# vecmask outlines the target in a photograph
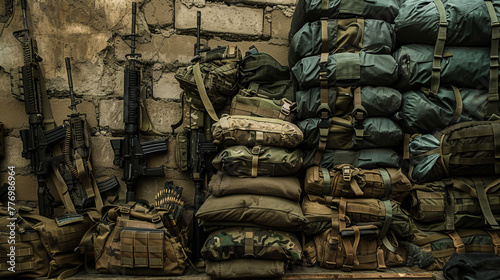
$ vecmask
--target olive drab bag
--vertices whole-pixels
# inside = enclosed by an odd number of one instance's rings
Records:
[[[12,222],[7,215],[7,209],[1,209],[0,225],[6,225],[3,227],[12,231],[8,232],[0,232],[0,246],[2,253],[2,257],[7,256],[12,245],[9,241],[10,236],[15,232],[15,274],[8,270],[9,265],[6,260],[0,267],[0,275],[8,277],[22,277],[29,278],[46,277],[50,278],[55,277],[62,279],[66,278],[75,274],[83,263],[83,260],[77,250],[81,240],[89,228],[94,224],[93,220],[97,219],[99,213],[95,212],[88,212],[84,215],[76,214],[68,214],[52,219],[30,213],[33,211],[27,207],[23,207],[18,209],[14,217],[18,221]]]
[[[325,150],[322,158],[318,166],[325,168],[331,168],[334,166],[342,164],[350,164],[356,167],[368,169],[383,168],[400,168],[400,163],[398,153],[392,149],[386,148],[380,148],[376,149],[348,150]],[[304,150],[304,161],[303,168],[309,168],[318,164],[313,163],[317,154],[317,149],[313,150]]]
[[[381,20],[366,19],[358,18],[348,18],[344,19],[331,19],[327,20],[328,51],[331,53],[350,52],[357,52],[364,50],[370,53],[375,53],[390,54],[395,47],[396,38],[394,30],[391,24]],[[322,21],[307,22],[291,39],[290,43],[289,58],[289,65],[292,66],[302,58],[308,56],[319,55],[322,51]]]
[[[218,120],[216,110],[221,108],[230,101],[230,100],[238,91],[237,79],[238,75],[238,67],[241,60],[241,52],[237,46],[226,46],[206,51],[202,51],[199,56],[195,57],[195,61],[193,65],[186,67],[182,67],[176,72],[175,77],[181,87],[185,92],[189,105],[195,109],[205,111],[209,114],[212,119]]]
[[[186,231],[182,231],[178,236],[173,236],[165,227],[167,210],[157,209],[150,210],[133,202],[112,208],[104,214],[93,235],[93,243],[96,268],[100,273],[112,273],[136,275],[182,275],[187,265],[187,257],[184,247],[187,243]]]
[[[226,146],[242,145],[253,146],[259,145],[289,148],[297,147],[303,140],[303,135],[301,130],[294,124],[290,122],[272,118],[224,115],[219,121],[212,126],[212,131],[215,144],[222,144]]]
[[[232,99],[229,115],[252,116],[270,118],[278,119],[290,122],[293,122],[296,116],[296,103],[285,98],[277,99],[270,99],[258,96],[257,92],[252,90],[242,89],[239,94]]]
[[[325,17],[329,19],[342,18],[348,18],[359,17],[367,19],[376,19],[383,20],[389,23],[393,23],[398,13],[401,1],[397,0],[375,1],[367,0],[357,1],[335,0],[299,0],[296,4],[294,16],[293,15],[290,31],[290,38],[307,22],[313,22],[318,20],[322,17]]]
[[[500,256],[500,239],[498,231],[487,231],[476,229],[463,229],[455,231],[435,232],[421,232],[413,243],[415,244],[427,252],[431,252],[434,257],[434,262],[429,266],[424,269],[429,270],[443,270],[443,268],[451,256],[455,253],[462,254],[475,252],[488,253],[493,253],[497,256]]]
[[[328,105],[333,116],[342,117],[348,114],[354,115],[359,111],[364,111],[367,117],[389,117],[398,112],[401,106],[402,96],[397,90],[386,87],[380,87],[364,86],[359,88],[359,93],[357,87],[334,87],[328,89]],[[321,105],[321,89],[318,87],[296,91],[296,101],[298,118],[302,120],[305,119],[318,117],[318,110]]]
[[[411,196],[411,212],[415,222],[419,222],[419,229],[430,231],[453,230],[463,228],[489,229],[500,230],[499,222],[500,220],[500,180],[496,177],[453,177],[453,178],[422,184],[415,184],[412,189]]]
[[[212,161],[213,166],[218,170],[223,171],[232,176],[249,176],[253,177],[264,176],[288,176],[293,175],[302,168],[303,159],[301,150],[289,150],[284,148],[267,146],[259,146],[249,147],[240,145],[228,147],[220,152]]]
[[[219,261],[207,261],[205,264],[205,273],[208,275],[217,279],[250,279],[273,278],[278,278],[284,275],[286,271],[286,266],[285,262],[281,260],[241,259],[231,259],[233,260]]]
[[[500,137],[500,121],[477,121],[475,122],[467,122],[456,124],[435,133],[418,136],[411,140],[404,157],[409,157],[413,167],[410,178],[420,183],[433,181],[452,176],[486,176],[500,174],[500,159],[497,142]]]
[[[278,61],[269,54],[260,52],[259,52],[253,45],[243,58],[239,67],[239,83],[241,88],[247,88],[251,83],[266,84],[272,84],[278,81],[286,81],[290,80],[290,76],[289,67],[281,65]]]
[[[304,185],[305,193],[313,195],[353,198],[356,197],[386,199],[390,198],[400,202],[410,193],[411,188],[411,184],[408,178],[399,169],[391,168],[367,169],[356,168],[348,164],[342,164],[329,169],[314,166],[308,169],[306,173]]]

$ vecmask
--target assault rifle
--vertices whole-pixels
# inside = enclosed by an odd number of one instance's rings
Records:
[[[62,140],[65,135],[65,126],[60,126],[55,129],[50,111],[48,100],[43,83],[43,80],[39,63],[43,60],[38,54],[36,41],[30,37],[27,21],[26,0],[21,0],[23,20],[23,29],[13,33],[14,37],[22,43],[23,51],[24,64],[21,69],[22,75],[25,109],[29,119],[29,129],[20,132],[23,143],[23,147],[22,156],[31,161],[31,171],[37,175],[38,187],[38,199],[40,215],[48,217],[53,216],[54,199],[47,187],[47,177],[51,171],[51,165],[54,159],[51,147]],[[44,117],[50,118],[44,121]]]
[[[140,89],[141,81],[140,72],[135,65],[136,59],[142,55],[135,53],[135,39],[137,35],[135,34],[136,24],[136,2],[132,2],[132,33],[121,37],[131,49],[131,53],[125,56],[129,63],[125,70],[124,101],[124,111],[125,135],[124,139],[115,140],[111,140],[111,144],[115,154],[114,165],[123,168],[124,174],[123,179],[127,186],[126,202],[135,201],[135,187],[140,176],[161,177],[165,177],[163,166],[155,168],[148,168],[146,164],[146,156],[155,153],[167,151],[167,144],[165,140],[152,141],[141,143],[139,138],[140,118]],[[126,42],[130,39],[130,45]]]
[[[204,202],[203,187],[205,181],[205,177],[207,173],[207,164],[212,164],[207,159],[208,154],[214,153],[218,151],[217,147],[213,142],[212,136],[210,132],[210,119],[205,113],[204,115],[203,122],[198,129],[192,129],[190,132],[190,156],[191,160],[190,164],[191,170],[191,177],[195,183],[194,216]],[[205,240],[196,218],[193,218],[193,260],[197,262],[202,260],[201,253],[201,249]],[[197,41],[194,47],[194,63],[199,57],[200,52],[210,50],[206,47],[202,50],[200,46],[201,12],[197,11]]]
[[[71,113],[65,123],[67,129],[66,134],[66,138],[63,147],[63,154],[65,171],[63,177],[73,204],[77,212],[81,212],[92,205],[94,201],[97,207],[100,203],[102,207],[102,201],[100,194],[119,186],[117,178],[113,176],[103,181],[96,183],[99,194],[93,189],[94,177],[88,165],[90,153],[90,140],[87,127],[86,118],[86,114],[79,113],[76,107],[81,101],[76,99],[73,87],[71,68],[71,63],[68,56],[65,59],[71,102],[69,108]],[[78,171],[73,161],[80,161],[85,171],[83,174]],[[75,156],[79,157],[76,160]]]

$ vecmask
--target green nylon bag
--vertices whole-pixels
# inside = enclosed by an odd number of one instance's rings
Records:
[[[266,53],[256,52],[258,53],[250,53],[245,56],[242,61],[239,67],[239,82],[241,87],[246,88],[251,82],[264,83],[272,83],[276,81],[285,80],[290,80],[289,66],[282,66],[279,62],[270,55]]]
[[[459,46],[489,47],[491,43],[491,20],[484,0],[442,0],[446,14],[447,24],[446,41],[446,45]],[[433,1],[425,0],[403,0],[398,16],[395,19],[395,28],[398,40],[403,44],[417,43],[434,45],[438,36],[440,17],[437,8]],[[497,15],[500,15],[500,2],[496,1],[492,1]]]
[[[418,90],[411,90],[402,94],[402,102],[400,110],[394,117],[406,133],[430,133],[436,130],[443,129],[456,123],[460,123],[470,121],[479,121],[484,120],[488,103],[488,90],[460,88],[455,90],[441,87],[437,95],[433,96],[428,94],[424,91]]]
[[[247,87],[247,89],[253,92],[257,92],[254,96],[266,98],[271,99],[280,99],[285,98],[291,101],[295,101],[295,98],[293,82],[290,78],[286,80],[278,80],[274,82],[270,83],[263,83],[251,82]]]
[[[224,171],[228,174],[234,176],[249,176],[253,177],[262,176],[288,176],[293,175],[302,168],[303,158],[302,150],[288,150],[284,148],[265,146],[248,147],[239,145],[241,146],[231,146],[221,151],[212,161],[214,167],[220,171]]]
[[[422,223],[418,228],[428,231],[432,231],[453,230],[463,228],[500,229],[498,222],[500,218],[500,182],[497,177],[453,177],[453,178],[422,184],[417,184],[413,186],[410,198],[411,202],[411,212],[415,222]]]
[[[231,226],[241,226],[262,227],[278,229],[289,231],[299,231],[305,220],[298,202],[292,201],[288,199],[270,196],[245,194],[237,194],[220,197],[209,196],[195,214],[201,226],[207,227],[215,225],[228,227]]]
[[[331,19],[340,18],[361,17],[367,19],[379,19],[390,23],[394,22],[395,17],[397,16],[401,0],[385,0],[381,1],[365,0],[329,0],[328,3],[327,17]],[[290,31],[290,38],[307,22],[313,22],[321,19],[322,14],[321,12],[322,0],[298,0],[295,7],[294,15],[292,19]]]
[[[445,47],[441,64],[441,72],[440,85],[480,89],[488,89],[490,76],[490,48]],[[400,80],[397,86],[400,91],[407,91],[413,88],[429,88],[431,82],[432,68],[434,52],[434,45],[428,45],[412,44],[410,45],[404,45],[393,54],[400,67]]]
[[[356,151],[352,150],[332,150],[326,149],[320,162],[320,166],[328,169],[340,164],[350,164],[356,167],[368,169],[383,168],[399,168],[400,166],[399,157],[396,151],[392,149],[382,148],[376,149],[365,149]],[[314,165],[314,160],[316,153],[316,149],[312,150],[304,150],[304,162],[303,167],[308,168]]]
[[[277,278],[282,276],[285,274],[287,265],[284,261],[278,260],[245,259],[231,259],[233,260],[219,261],[205,261],[205,270],[206,274],[217,279],[258,279]]]
[[[288,264],[292,264],[297,263],[301,260],[302,250],[300,242],[294,233],[260,228],[244,227],[232,227],[211,233],[206,240],[201,250],[201,255],[209,261],[222,261],[234,259],[256,259],[279,260],[285,261]]]
[[[361,104],[366,111],[368,117],[388,117],[394,115],[399,109],[401,105],[402,97],[401,93],[394,89],[386,87],[381,87],[363,86],[361,89]],[[318,118],[317,111],[320,105],[320,88],[316,87],[305,90],[300,90],[296,92],[297,115],[299,119]],[[333,87],[328,89],[328,103],[334,116],[341,117],[352,112],[354,108],[354,95],[351,87],[345,88],[335,88]]]
[[[439,180],[451,176],[488,176],[500,174],[500,159],[498,146],[499,146],[500,121],[474,121],[456,124],[433,134],[425,134],[414,138],[409,144],[410,161],[414,168],[409,177],[419,183]]]
[[[372,54],[362,51],[358,54],[354,53],[342,53],[329,55],[326,67],[328,83],[328,87],[339,86],[365,85],[380,86],[387,86],[393,84],[398,79],[398,67],[397,63],[391,55],[385,54]],[[298,83],[299,89],[307,89],[313,87],[318,87],[320,84],[320,76],[321,68],[319,64],[320,60],[320,56],[310,56],[302,59],[292,67],[292,72]]]
[[[373,118],[367,118],[362,122],[364,131],[364,135],[362,140],[357,141],[352,121],[349,121],[350,118],[344,119],[333,117],[331,121],[326,147],[328,149],[353,149],[357,150],[361,149],[384,148],[394,147],[399,145],[403,139],[404,133],[402,129],[394,122],[390,119],[381,117]],[[320,138],[320,131],[319,126],[321,119],[309,119],[299,122],[298,126],[302,131],[304,135],[304,140],[301,145],[307,149],[313,149],[318,146]]]
[[[357,52],[363,50],[369,53],[389,54],[394,50],[396,39],[394,30],[392,25],[382,20],[377,20],[354,18],[348,19],[332,19],[328,20],[328,47],[329,53],[350,52],[352,51]],[[289,51],[289,65],[292,66],[302,58],[321,54],[322,44],[322,25],[321,21],[307,22],[291,39]]]

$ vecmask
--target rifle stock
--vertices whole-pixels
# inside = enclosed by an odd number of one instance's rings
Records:
[[[124,111],[125,135],[124,139],[114,140],[110,140],[115,156],[114,164],[124,169],[122,180],[126,183],[127,187],[126,202],[135,201],[135,188],[140,177],[144,176],[151,177],[161,177],[165,176],[163,166],[155,168],[148,168],[146,162],[146,156],[155,153],[163,152],[167,151],[167,144],[165,140],[152,141],[141,143],[139,138],[140,116],[140,86],[141,82],[140,71],[136,69],[135,62],[141,55],[135,53],[136,23],[136,2],[132,2],[132,30],[131,34],[122,36],[123,41],[130,40],[130,44],[126,43],[131,48],[131,53],[126,55],[129,65],[125,68],[124,105]]]

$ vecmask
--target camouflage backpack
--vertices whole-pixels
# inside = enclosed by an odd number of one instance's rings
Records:
[[[193,65],[186,67],[182,67],[176,72],[175,77],[186,94],[186,100],[192,108],[203,111],[206,111],[213,120],[218,120],[216,110],[221,108],[230,101],[230,98],[234,96],[238,90],[238,82],[237,78],[238,72],[238,66],[241,60],[241,52],[237,46],[227,46],[225,47],[219,47],[215,49],[201,52],[199,56],[195,57]]]

